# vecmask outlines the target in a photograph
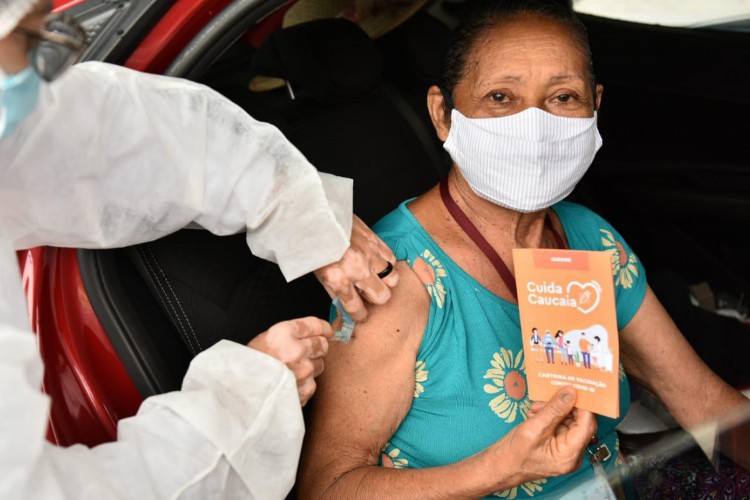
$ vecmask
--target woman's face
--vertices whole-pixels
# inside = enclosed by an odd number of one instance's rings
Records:
[[[600,102],[602,88],[598,85],[594,96],[586,57],[567,27],[552,20],[530,16],[522,16],[498,25],[476,41],[467,57],[464,78],[454,87],[453,98],[455,107],[465,116],[472,118],[483,118],[509,116],[533,106],[553,114],[569,117],[591,117]],[[440,112],[432,101],[438,99],[442,105],[442,97],[436,88],[432,88],[428,98],[433,119],[441,139],[445,140],[450,125],[447,114],[442,112],[442,120],[435,120],[434,111]]]

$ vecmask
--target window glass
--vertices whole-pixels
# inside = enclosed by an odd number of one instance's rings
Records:
[[[750,32],[750,0],[573,0],[573,6],[575,10],[581,13],[633,22],[674,27],[703,28]]]

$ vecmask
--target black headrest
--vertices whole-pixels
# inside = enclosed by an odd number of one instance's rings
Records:
[[[442,73],[444,60],[448,47],[451,34],[451,29],[441,21],[425,12],[418,12],[410,20],[384,36],[379,40],[378,45],[386,59],[385,73],[393,81],[408,88],[422,92],[429,86],[438,84]]]
[[[382,72],[382,58],[372,39],[357,25],[347,20],[330,18],[311,21],[279,30],[270,36],[259,49],[253,61],[253,69],[256,74],[286,79],[294,85],[303,88],[313,99],[326,104],[347,102],[360,97],[364,93],[369,93],[377,86]]]

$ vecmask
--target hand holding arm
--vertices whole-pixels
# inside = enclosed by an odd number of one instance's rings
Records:
[[[328,340],[334,335],[331,325],[324,321],[313,317],[286,321],[276,324],[250,341],[248,346],[278,359],[284,363],[295,374],[301,405],[305,405],[315,391],[316,384],[314,379],[322,373],[324,368],[323,357],[328,353]]]
[[[315,271],[315,275],[332,298],[338,296],[346,310],[355,321],[362,322],[367,318],[367,311],[360,295],[371,304],[385,304],[391,297],[391,289],[397,285],[399,277],[398,270],[394,268],[384,276],[382,271],[391,268],[395,262],[395,255],[382,240],[355,215],[353,221],[350,246],[339,261]]]

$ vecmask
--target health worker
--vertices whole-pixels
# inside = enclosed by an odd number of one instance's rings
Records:
[[[90,448],[78,445],[63,449],[45,440],[50,400],[40,390],[44,369],[26,311],[15,251],[43,245],[90,248],[118,247],[153,240],[190,225],[223,235],[245,231],[251,253],[277,263],[288,281],[313,271],[331,295],[338,296],[352,317],[360,322],[368,315],[363,300],[384,304],[398,280],[392,252],[352,212],[352,180],[319,173],[273,126],[257,121],[211,89],[188,81],[141,73],[101,62],[72,65],[83,51],[83,30],[65,16],[50,15],[50,0],[0,0],[0,416],[1,498],[127,498],[150,499],[187,498],[285,498],[294,482],[304,430],[301,408],[315,390],[314,377],[321,373],[332,327],[316,317],[280,322],[245,346],[223,340],[195,357],[179,391],[146,399],[135,416],[119,422],[117,441]]]

